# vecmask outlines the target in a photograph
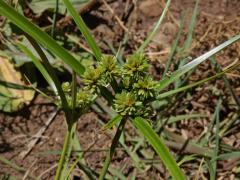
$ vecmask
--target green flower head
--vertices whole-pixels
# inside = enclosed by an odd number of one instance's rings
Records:
[[[139,54],[135,54],[127,58],[127,60],[123,67],[123,72],[124,74],[129,76],[132,77],[138,78],[140,76],[145,73],[148,67],[147,59],[143,56],[145,55]]]
[[[71,84],[68,82],[64,82],[64,84],[63,82],[61,86],[64,93],[69,93],[71,90]]]
[[[139,80],[136,84],[135,82],[133,87],[135,91],[137,96],[138,96],[140,100],[145,100],[151,98],[153,98],[155,95],[155,91],[157,83],[157,82],[152,79],[152,78],[148,76],[146,77],[142,80]]]
[[[97,90],[99,86],[105,85],[104,80],[103,82],[102,76],[103,72],[101,68],[97,68],[91,67],[89,68],[85,71],[83,76],[83,80],[86,86],[86,89],[90,90],[90,91],[95,93]]]
[[[116,95],[116,99],[114,100],[115,104],[114,103],[115,110],[119,113],[124,116],[127,115],[134,115],[137,111],[139,105],[140,107],[141,103],[142,102],[137,101],[137,100],[134,93],[125,91],[121,92],[123,93],[117,94]]]
[[[99,68],[104,72],[104,76],[109,79],[112,79],[112,77],[117,76],[121,75],[120,74],[120,70],[117,64],[117,59],[113,56],[105,56],[107,55],[103,56],[100,63],[99,64]]]
[[[76,104],[77,108],[81,109],[82,110],[86,109],[91,103],[93,98],[93,95],[88,92],[89,91],[79,90],[77,93],[76,100]]]

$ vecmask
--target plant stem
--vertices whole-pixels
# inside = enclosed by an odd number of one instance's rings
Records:
[[[69,152],[71,152],[73,135],[75,134],[76,126],[77,123],[75,121],[73,124],[69,124],[67,133],[66,133],[65,137],[64,144],[60,159],[57,170],[56,174],[54,179],[56,180],[60,180],[61,178],[63,168],[68,161],[68,156]]]
[[[109,104],[112,104],[113,102],[114,97],[110,91],[105,87],[103,86],[101,86],[99,87],[101,95],[107,100]]]
[[[18,172],[22,174],[27,174],[28,177],[32,178],[30,179],[38,180],[38,178],[31,174],[31,171],[28,175],[27,172],[29,171],[25,169],[24,168],[19,166],[12,161],[11,161],[0,155],[0,162],[12,168]],[[2,177],[1,175],[1,178],[2,179],[5,179],[3,178]]]
[[[53,17],[53,21],[51,33],[51,35],[55,40],[55,33],[57,21],[58,8],[59,4],[59,0],[56,0],[56,4],[54,13]]]
[[[57,172],[55,178],[55,180],[59,180],[63,179],[62,176],[63,172],[66,172],[67,167],[68,163],[71,153],[72,147],[72,143],[74,140],[75,133],[77,125],[77,118],[75,115],[76,101],[77,87],[76,78],[76,74],[73,70],[72,79],[72,101],[71,108],[72,110],[70,118],[66,117],[66,119],[68,126],[68,130],[66,136],[65,135],[64,146],[61,155],[60,160],[58,166]]]
[[[61,87],[60,81],[59,80],[54,70],[47,57],[43,51],[40,46],[37,42],[37,41],[27,34],[25,34],[25,36],[31,44],[38,54],[42,61],[44,66],[51,77],[56,87],[58,95],[59,95],[62,105],[62,107],[66,117],[67,117],[70,115],[69,108],[69,106],[65,95]],[[69,118],[65,118],[67,119]]]
[[[113,139],[112,144],[109,151],[108,150],[107,156],[105,160],[104,165],[100,173],[99,180],[103,180],[106,174],[112,158],[114,154],[115,150],[115,149],[117,146],[121,135],[127,120],[127,119],[125,116],[120,123],[117,129],[117,131]]]
[[[118,84],[115,78],[113,76],[112,80],[111,85],[115,93],[119,93],[119,89]]]

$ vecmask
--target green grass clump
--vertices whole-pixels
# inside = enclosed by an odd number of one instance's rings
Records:
[[[177,87],[173,90],[161,92],[172,83],[179,81],[182,76],[190,72],[200,64],[212,56],[240,39],[240,34],[234,37],[188,63],[180,67],[170,75],[163,78],[159,81],[155,81],[153,77],[148,73],[149,63],[143,52],[145,48],[154,36],[165,15],[171,1],[168,0],[161,17],[147,38],[136,52],[132,55],[128,56],[124,64],[118,64],[116,57],[103,55],[87,28],[84,22],[73,7],[69,0],[63,0],[63,1],[79,28],[93,52],[97,61],[96,64],[86,68],[69,52],[58,44],[53,38],[32,23],[4,1],[0,0],[0,14],[6,17],[25,32],[28,39],[41,59],[35,57],[24,45],[20,45],[21,50],[28,55],[52,88],[55,94],[59,108],[64,111],[68,128],[65,137],[64,143],[55,178],[56,180],[63,179],[69,175],[69,161],[71,157],[72,148],[75,146],[80,147],[79,141],[75,135],[78,118],[88,110],[97,97],[104,98],[108,102],[108,106],[114,110],[118,115],[111,122],[111,127],[118,124],[116,133],[113,138],[111,146],[107,154],[103,167],[99,175],[99,179],[104,179],[117,146],[126,123],[128,121],[134,125],[154,149],[168,170],[173,179],[184,180],[185,176],[173,156],[170,152],[162,139],[155,131],[153,127],[148,123],[154,113],[151,103],[157,100],[162,99],[202,84],[217,77],[221,76],[225,73],[238,67],[239,63],[211,77],[187,86]],[[61,84],[52,65],[50,63],[39,44],[45,47],[50,51],[57,56],[72,69],[72,83],[68,82]],[[84,80],[84,87],[79,87],[77,83],[77,75]],[[90,174],[87,168],[80,163],[81,170],[86,174]],[[136,159],[133,152],[128,149],[129,154]]]

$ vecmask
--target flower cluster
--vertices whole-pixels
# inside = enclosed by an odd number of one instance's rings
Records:
[[[156,96],[156,91],[155,93],[157,82],[150,77],[147,72],[148,64],[147,59],[143,55],[135,54],[127,59],[126,63],[123,66],[121,70],[121,93],[116,94],[114,102],[114,107],[116,111],[122,115],[137,116],[135,115],[146,116],[151,113],[151,108],[144,106],[148,103]]]
[[[136,95],[131,92],[122,91],[122,93],[116,95],[114,102],[115,102],[114,106],[116,111],[122,115],[124,116],[127,115],[134,115],[137,110],[142,104],[141,102],[137,101]]]
[[[139,99],[143,101],[146,100],[151,99],[155,97],[155,93],[157,82],[152,79],[151,77],[147,76],[145,77],[144,78],[139,80],[138,82],[134,83],[133,88],[136,93],[139,97]]]
[[[135,54],[127,58],[126,62],[123,67],[123,74],[128,77],[135,79],[137,79],[144,74],[145,74],[148,67],[148,64],[146,58],[141,54]]]
[[[113,100],[114,103],[113,106],[116,111],[123,116],[148,116],[152,111],[151,106],[146,106],[156,95],[155,91],[157,83],[148,75],[147,70],[149,66],[146,58],[141,54],[135,54],[127,58],[126,63],[121,67],[118,66],[117,59],[113,56],[103,56],[101,62],[98,62],[95,67],[93,65],[87,68],[83,76],[83,81],[85,85],[83,89],[77,91],[76,98],[76,108],[79,112],[83,112],[90,105],[93,100],[94,95],[102,93],[103,89],[110,84],[115,92],[115,97],[109,97],[111,92],[105,89],[105,98],[110,98],[110,104]],[[68,81],[62,84],[62,88],[66,96],[68,104],[70,105],[72,101],[71,90],[71,85]],[[118,79],[116,82],[116,77]]]
[[[99,64],[100,69],[102,69],[104,77],[102,77],[107,79],[107,81],[109,81],[113,80],[111,79],[120,75],[120,69],[117,64],[117,59],[113,56],[103,56],[101,62]]]
[[[76,105],[77,109],[80,109],[81,111],[85,111],[89,106],[92,102],[93,100],[93,95],[91,94],[87,91],[83,90],[79,90],[77,93],[76,98]]]
[[[104,82],[102,76],[103,72],[102,69],[98,68],[94,68],[93,66],[91,67],[89,67],[85,72],[83,76],[83,80],[86,86],[86,89],[90,90],[92,93],[96,93],[98,89],[99,86],[105,85],[105,80]]]
[[[84,74],[83,77],[84,82],[86,86],[86,89],[91,91],[93,93],[98,93],[99,87],[103,86],[107,86],[112,81],[114,77],[116,77],[120,75],[120,70],[117,64],[117,61],[115,57],[113,56],[103,56],[101,62],[98,63],[96,68],[92,66],[88,68],[87,69]]]
[[[78,89],[76,95],[76,107],[75,107],[79,113],[82,112],[84,112],[89,106],[92,103],[93,99],[93,95],[88,91],[82,89]],[[66,98],[68,105],[71,105],[72,101],[71,90],[71,86],[72,86],[69,82],[65,82],[63,83],[62,84],[62,88]],[[59,100],[56,102],[57,106],[61,107],[62,105],[60,100]]]

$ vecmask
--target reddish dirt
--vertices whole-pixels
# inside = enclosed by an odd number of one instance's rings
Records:
[[[62,113],[58,114],[46,131],[28,155],[23,160],[18,155],[25,150],[28,143],[44,124],[55,109],[55,107],[40,96],[38,96],[31,105],[20,112],[13,115],[0,113],[0,155],[12,161],[37,176],[45,172],[41,179],[52,179],[56,170],[54,166],[58,163],[59,155],[48,155],[52,151],[61,150],[63,143],[64,135],[66,128]],[[199,6],[199,13],[194,32],[193,43],[190,49],[193,58],[199,55],[240,32],[240,0],[201,0]],[[130,54],[136,49],[161,14],[164,4],[161,0],[139,0],[136,7],[132,12],[131,9],[133,2],[128,0],[124,1],[108,1],[118,17],[124,20],[125,26],[129,27],[129,39],[125,53]],[[173,0],[168,14],[161,27],[150,45],[146,51],[154,66],[153,71],[156,78],[160,78],[172,43],[177,32],[180,21],[181,14],[185,9],[187,12],[187,18],[186,23],[189,24],[195,0]],[[223,117],[231,116],[237,110],[229,105],[232,99],[226,90],[221,80],[217,80],[212,86],[204,85],[194,90],[193,95],[188,98],[184,98],[181,103],[174,106],[179,108],[169,110],[169,114],[181,114],[188,113],[193,111],[206,114],[210,116],[213,112],[219,95],[216,93],[225,94],[224,98]],[[107,40],[117,49],[124,35],[124,31],[119,25],[113,15],[107,10],[105,6],[101,5],[99,7],[90,11],[84,15],[85,19],[91,26],[92,31],[97,38],[99,44],[105,53],[112,53],[106,43]],[[99,120],[101,117],[91,111],[79,119],[78,128],[78,134],[83,150],[90,148],[93,150],[105,149],[110,146],[112,131],[106,132],[99,131],[101,127]],[[175,131],[189,138],[198,138],[204,130],[204,127],[208,125],[208,121],[204,119],[190,122],[192,123],[180,123]],[[240,41],[216,56],[217,61],[224,67],[230,64],[240,57]],[[94,170],[98,172],[101,168],[105,155],[105,151],[99,152],[89,152],[84,154],[88,165]],[[113,161],[114,166],[129,164],[125,171],[126,176],[131,177],[132,171],[132,161],[121,148],[116,154]],[[158,168],[151,167],[146,173],[137,173],[137,179],[166,179],[166,172],[162,166]],[[190,81],[195,81],[214,74],[212,69],[210,63],[203,63],[196,71],[190,79]],[[224,142],[235,147],[236,149],[240,149],[239,133],[237,129],[228,136],[223,138]],[[20,179],[24,178],[24,174],[19,173],[0,162],[0,176],[5,173],[13,175]],[[239,79],[239,72],[226,75],[231,81],[237,96],[240,96]],[[235,177],[233,170],[234,166],[229,165],[222,170],[219,170],[219,175],[224,179],[230,179]],[[191,171],[197,172],[198,166],[191,169],[191,165],[185,165],[185,171],[192,175]],[[132,137],[136,133],[127,125],[127,130]],[[81,173],[75,172],[75,176],[81,176]],[[214,88],[218,88],[220,92],[214,92]],[[96,16],[98,20],[91,24]],[[187,27],[183,33],[187,35]],[[185,37],[180,40],[183,42]]]

